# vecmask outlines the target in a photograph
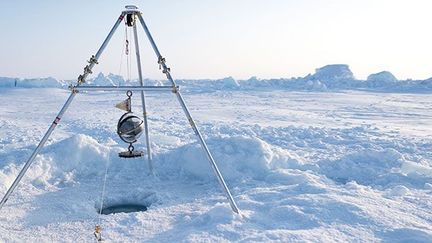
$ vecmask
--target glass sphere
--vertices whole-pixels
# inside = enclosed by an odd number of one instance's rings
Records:
[[[144,128],[143,121],[142,119],[136,116],[131,112],[130,112],[123,115],[118,122],[117,128],[117,132],[120,138],[127,143],[135,143],[142,133]]]

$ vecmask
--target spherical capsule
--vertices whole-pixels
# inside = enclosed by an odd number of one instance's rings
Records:
[[[117,127],[117,132],[120,138],[127,143],[135,143],[142,133],[144,128],[143,121],[142,119],[136,116],[131,112],[125,114],[119,119]]]

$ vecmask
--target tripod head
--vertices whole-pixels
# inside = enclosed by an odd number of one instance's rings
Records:
[[[137,10],[139,8],[137,6],[133,5],[127,5],[126,4],[125,9],[133,10]]]
[[[140,13],[140,12],[137,6],[133,5],[126,5],[125,8],[126,9],[122,11],[123,14],[127,14]]]
[[[125,22],[127,26],[131,27],[135,25],[135,15],[137,14],[141,14],[137,6],[133,5],[126,5],[125,8],[127,10],[125,10],[121,13],[124,14],[126,18],[125,17]]]

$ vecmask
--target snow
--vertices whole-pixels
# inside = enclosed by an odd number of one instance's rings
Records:
[[[35,88],[40,88],[55,87],[59,88],[65,86],[65,82],[51,77],[45,78],[38,78],[26,79],[16,78],[0,77],[0,88],[9,87],[14,87]]]
[[[248,177],[256,179],[264,179],[272,171],[279,168],[286,168],[290,162],[297,163],[293,156],[279,148],[272,146],[258,138],[242,136],[231,136],[233,137],[216,138],[212,138],[207,141],[208,145],[213,148],[213,155],[220,159],[219,167],[225,178],[233,180],[237,178]],[[208,163],[201,163],[207,159],[198,144],[187,144],[165,155],[162,161],[163,164],[167,166],[167,170],[174,168],[177,171],[181,171],[187,176],[192,176],[202,180],[213,179],[213,172]],[[172,161],[177,161],[176,165],[171,165]],[[177,164],[180,168],[176,168]]]
[[[16,84],[18,80],[14,78],[4,77],[0,77],[0,87],[15,87],[15,83]]]
[[[323,67],[316,69],[315,73],[312,77],[319,80],[324,80],[328,81],[328,80],[332,81],[345,80],[351,80],[355,79],[353,74],[349,68],[349,66],[345,64],[334,64],[330,65],[327,65]]]
[[[420,93],[378,92],[351,90],[333,92],[332,85],[323,91],[323,86],[304,91],[284,89],[276,90],[276,81],[270,82],[256,78],[250,79],[250,86],[261,90],[250,90],[230,77],[211,84],[213,92],[197,92],[200,82],[185,88],[184,97],[241,211],[241,215],[233,214],[227,201],[173,94],[148,93],[148,99],[151,136],[156,176],[150,176],[146,159],[121,159],[116,155],[128,147],[118,137],[115,130],[117,120],[123,113],[113,106],[126,97],[123,93],[78,94],[45,148],[41,152],[18,187],[0,213],[0,242],[31,242],[38,241],[87,242],[94,241],[93,230],[99,219],[97,212],[100,203],[103,178],[108,164],[107,186],[104,204],[108,206],[122,203],[147,205],[149,211],[101,215],[102,236],[107,242],[249,241],[266,242],[277,241],[281,242],[302,241],[323,242],[350,241],[429,242],[432,237],[432,122],[431,117],[432,100],[429,94]],[[69,90],[53,88],[28,89],[18,88],[1,88],[0,94],[0,125],[0,195],[4,194],[69,95]],[[101,80],[109,78],[115,85],[122,78],[111,75],[99,75]],[[139,96],[133,96],[133,110],[139,115]],[[345,82],[346,68],[337,68],[339,80]],[[135,149],[146,149],[142,136]],[[325,84],[328,80],[321,78],[318,82]]]
[[[374,74],[372,74],[368,76],[367,81],[374,82],[380,82],[389,83],[393,83],[398,81],[396,77],[390,72],[386,71],[384,71]]]
[[[395,85],[398,81],[396,77],[391,73],[387,71],[383,71],[378,73],[369,75],[367,79],[367,81],[370,87],[379,87],[391,85]]]
[[[99,73],[97,77],[89,82],[88,83],[92,85],[99,86],[115,86],[115,84],[110,78],[106,77],[105,76],[103,73]]]

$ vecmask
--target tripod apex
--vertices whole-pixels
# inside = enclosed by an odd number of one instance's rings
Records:
[[[125,9],[130,10],[136,10],[139,8],[137,6],[133,5],[127,5],[126,4]]]

